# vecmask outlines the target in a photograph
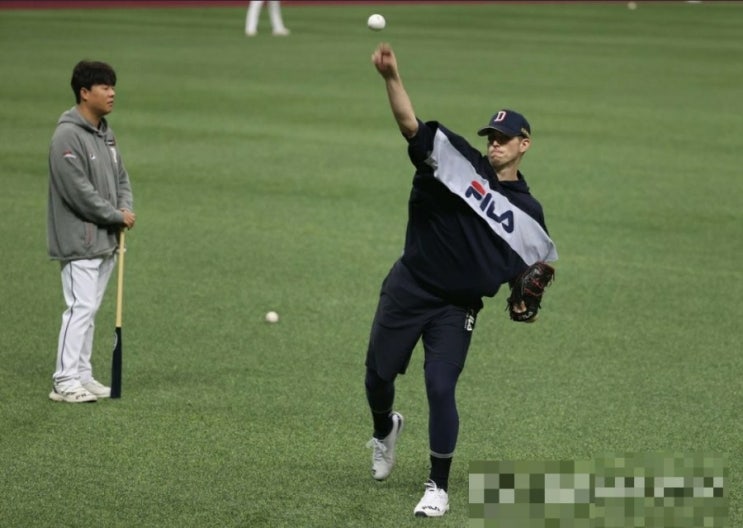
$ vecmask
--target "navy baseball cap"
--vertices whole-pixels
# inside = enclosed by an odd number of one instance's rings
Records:
[[[523,115],[515,111],[507,109],[502,109],[495,113],[490,120],[488,124],[477,132],[479,136],[486,136],[493,130],[498,131],[510,137],[523,136],[530,137],[531,132],[529,123]]]

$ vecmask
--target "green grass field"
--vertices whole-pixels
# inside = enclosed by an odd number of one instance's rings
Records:
[[[0,11],[0,126],[2,270],[0,285],[0,527],[347,527],[466,526],[469,460],[581,460],[612,452],[705,451],[729,458],[730,527],[743,526],[742,332],[743,238],[742,3],[677,3],[624,4],[491,4],[286,6],[283,14],[292,36],[271,38],[265,11],[258,38],[243,36],[245,6],[211,8]],[[478,145],[475,131],[500,107],[518,108],[530,119],[535,139],[522,167],[542,205],[561,258],[539,324],[519,326],[507,321],[504,292],[486,301],[458,390],[461,430],[450,483],[451,514],[428,522],[411,516],[428,474],[427,416],[420,349],[397,387],[397,407],[408,419],[394,476],[381,485],[369,477],[371,427],[363,389],[365,344],[381,281],[402,248],[412,169],[369,56],[381,38],[394,44],[408,91],[421,119],[437,119]],[[68,84],[73,65],[82,57],[110,61],[119,75],[116,110],[110,115],[134,186],[137,226],[128,236],[124,309],[124,397],[81,407],[48,401],[63,302],[58,269],[46,256],[47,148],[57,117],[75,102]],[[112,280],[99,316],[94,362],[98,379],[109,381],[116,283]],[[373,34],[364,25],[372,11],[386,15],[389,29]],[[277,326],[262,322],[268,309],[282,314]]]

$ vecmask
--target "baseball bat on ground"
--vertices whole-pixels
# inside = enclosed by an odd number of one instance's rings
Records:
[[[115,339],[112,361],[111,382],[111,391],[110,398],[121,398],[123,350],[122,335],[122,318],[123,296],[123,281],[125,246],[125,232],[123,228],[119,234],[118,263],[118,277],[116,306]]]

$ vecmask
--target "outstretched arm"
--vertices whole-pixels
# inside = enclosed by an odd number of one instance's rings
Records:
[[[418,130],[418,122],[410,99],[403,85],[399,72],[395,55],[390,45],[382,42],[372,54],[372,62],[385,81],[389,101],[392,112],[400,130],[405,137],[412,138]]]

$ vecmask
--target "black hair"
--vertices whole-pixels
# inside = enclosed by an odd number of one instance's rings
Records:
[[[99,84],[115,86],[116,82],[116,74],[113,68],[105,62],[83,60],[74,66],[72,74],[71,85],[77,103],[81,103],[80,90],[83,88],[90,89],[94,85]]]

